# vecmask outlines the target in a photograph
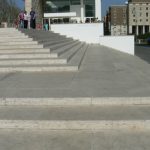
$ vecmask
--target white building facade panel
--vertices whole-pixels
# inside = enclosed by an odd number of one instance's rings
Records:
[[[80,18],[80,21],[85,22],[86,18],[97,18],[97,20],[101,20],[101,0],[44,0],[39,2],[39,0],[26,0],[25,3],[25,9],[29,12],[31,9],[32,6],[36,11],[38,14],[40,9],[40,13],[41,13],[41,9],[43,9],[43,15],[44,17],[44,13],[61,13],[65,13],[76,12],[76,18]],[[37,7],[38,9],[36,9]]]

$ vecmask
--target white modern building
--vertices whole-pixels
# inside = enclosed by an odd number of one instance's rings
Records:
[[[25,0],[25,9],[29,12],[31,9],[32,6],[36,11],[38,14],[39,18],[43,17],[46,18],[50,18],[61,19],[65,19],[66,22],[68,18],[70,20],[75,20],[78,22],[85,22],[86,19],[97,18],[97,20],[101,21],[101,0]]]
[[[71,37],[78,40],[83,41],[87,43],[94,43],[99,44],[113,48],[123,51],[127,53],[134,54],[134,37],[129,38],[127,37],[123,38],[119,37],[119,39],[115,37],[104,37],[104,31],[103,22],[99,22],[102,20],[101,13],[101,0],[25,0],[25,9],[26,9],[28,13],[32,8],[36,11],[37,17],[37,22],[41,23],[43,18],[49,20],[49,21],[53,20],[57,20],[61,22],[55,24],[55,23],[50,25],[50,29],[56,33],[60,33],[62,35],[66,35],[67,37]],[[96,20],[91,23],[86,23],[84,22],[88,19],[95,19],[93,18],[97,18]],[[77,20],[77,23],[70,23],[73,20]],[[64,22],[61,23],[62,18]],[[68,21],[69,20],[69,23],[64,23]],[[121,44],[121,49],[120,47]]]
[[[37,27],[38,25],[42,28],[42,23],[48,22],[49,24],[49,29],[57,33],[59,33],[68,37],[71,37],[75,39],[89,43],[99,43],[99,37],[104,35],[103,28],[103,23],[99,21],[101,21],[101,0],[25,0],[25,8],[27,12],[31,12],[30,11],[32,7],[35,11],[37,16]]]

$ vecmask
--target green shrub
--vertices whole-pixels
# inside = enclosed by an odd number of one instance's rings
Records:
[[[145,33],[147,34],[138,35],[137,38],[140,39],[148,39],[150,37],[150,33]]]

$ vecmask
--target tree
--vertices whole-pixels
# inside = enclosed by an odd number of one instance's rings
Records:
[[[20,10],[19,9],[16,5],[15,1],[13,0],[0,0],[0,22],[6,22],[10,23],[10,24],[14,22],[14,21],[17,17]]]

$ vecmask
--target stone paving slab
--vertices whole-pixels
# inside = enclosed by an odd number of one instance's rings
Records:
[[[63,73],[65,72],[53,73],[45,73],[47,72],[39,73],[23,73],[15,72],[17,73],[0,74],[0,97],[46,97],[150,97],[150,65],[136,56],[133,56],[119,52],[97,45],[90,45],[86,53],[79,72]]]

